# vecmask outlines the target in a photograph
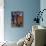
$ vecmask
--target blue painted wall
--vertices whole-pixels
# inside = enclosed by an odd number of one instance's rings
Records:
[[[46,28],[46,12],[45,10],[42,16],[43,17],[43,21],[44,22],[40,21],[40,25],[45,26]],[[41,0],[40,3],[40,10],[46,9],[46,0]],[[45,38],[46,40],[46,36],[45,34]],[[45,43],[46,45],[46,41],[45,39]]]
[[[35,24],[33,21],[34,17],[36,17],[35,11],[36,12],[39,8],[40,10],[40,0],[4,0],[4,6],[5,4],[4,11],[4,32],[5,38],[4,36],[5,40],[10,41],[17,41],[21,38],[25,36],[31,29],[33,24]],[[15,28],[17,27],[13,28],[11,26],[11,11],[18,11],[19,10],[24,12],[24,26],[20,28]]]
[[[43,16],[43,21],[44,22],[40,21],[40,25],[45,26],[46,28],[46,10],[43,12],[42,18]],[[40,10],[43,11],[41,10],[46,9],[46,4],[46,0],[41,0],[40,3]]]

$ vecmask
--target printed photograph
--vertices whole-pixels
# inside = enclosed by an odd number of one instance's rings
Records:
[[[11,14],[11,25],[14,27],[23,27],[23,11],[12,11]]]

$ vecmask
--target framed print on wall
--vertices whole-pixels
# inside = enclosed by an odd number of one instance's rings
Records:
[[[11,25],[14,27],[23,27],[23,15],[24,15],[23,11],[12,11],[11,14]]]

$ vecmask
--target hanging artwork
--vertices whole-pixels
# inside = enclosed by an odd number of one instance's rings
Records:
[[[23,25],[23,11],[12,11],[11,14],[11,25],[14,27],[22,27]]]

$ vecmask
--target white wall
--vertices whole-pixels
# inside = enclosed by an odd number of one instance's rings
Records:
[[[1,0],[0,1],[0,42],[3,42],[4,40],[4,7],[3,9],[4,3],[3,2],[5,1]]]

